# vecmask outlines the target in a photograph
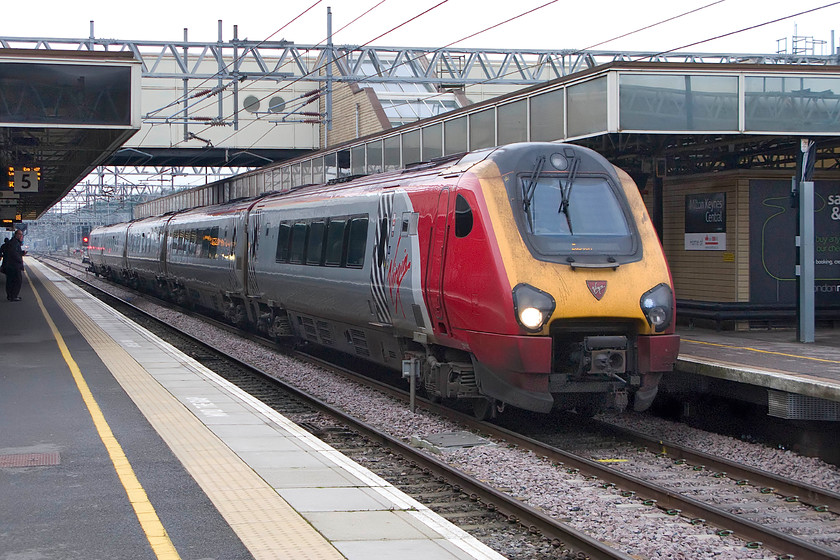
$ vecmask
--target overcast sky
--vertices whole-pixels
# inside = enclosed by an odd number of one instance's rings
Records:
[[[236,24],[239,38],[252,40],[285,39],[300,44],[317,44],[326,38],[326,14],[328,5],[333,13],[334,44],[435,47],[446,46],[488,48],[576,49],[666,51],[832,3],[829,7],[731,36],[683,49],[697,52],[774,53],[779,39],[797,34],[826,42],[819,54],[829,54],[832,29],[837,28],[835,43],[840,41],[840,3],[827,0],[720,0],[589,0],[583,1],[561,0],[351,0],[225,0],[181,1],[142,0],[134,3],[115,0],[5,0],[0,25],[0,37],[87,38],[93,19],[95,37],[137,40],[182,41],[186,27],[191,41],[217,41],[218,20],[222,20],[223,41],[231,40]],[[617,40],[610,39],[698,8],[698,11]],[[535,10],[510,22],[501,23],[531,10]],[[499,27],[465,39],[495,25]],[[409,20],[404,26],[379,36]]]

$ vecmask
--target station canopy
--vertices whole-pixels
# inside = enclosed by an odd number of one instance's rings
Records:
[[[795,165],[800,138],[813,138],[822,149],[822,156],[833,160],[840,135],[840,66],[774,64],[697,64],[617,63],[593,70],[566,87],[565,138],[589,145],[620,165],[625,164],[632,169],[638,166],[639,158],[648,155],[667,157],[667,174],[690,174],[738,168],[775,168]]]
[[[10,226],[13,221],[37,219],[62,198],[81,180],[110,157],[140,126],[139,94],[140,88],[140,65],[130,53],[11,49],[0,49],[0,163],[3,167],[4,182],[0,190],[0,225]]]

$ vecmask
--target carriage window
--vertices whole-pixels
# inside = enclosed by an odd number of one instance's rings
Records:
[[[346,221],[342,219],[331,219],[327,229],[325,263],[328,266],[341,266],[344,243]]]
[[[307,233],[308,229],[308,224],[304,223],[295,223],[292,230],[292,235],[290,255],[290,262],[294,264],[302,264],[304,260]]]
[[[211,231],[210,227],[205,229],[199,230],[201,238],[201,250],[200,257],[204,258],[208,258],[210,256],[211,240]]]
[[[307,249],[306,264],[317,265],[321,265],[324,245],[324,236],[326,224],[321,221],[311,223],[309,229],[309,238],[307,244]]]
[[[276,252],[276,262],[289,262],[289,244],[291,233],[291,226],[287,224],[280,224],[278,230],[278,238]]]
[[[210,237],[209,258],[214,259],[216,258],[218,249],[219,241],[219,226],[211,227],[210,233]]]
[[[459,194],[456,198],[455,215],[455,233],[456,237],[461,238],[466,237],[471,231],[473,227],[473,215],[472,210],[469,204],[463,196]]]
[[[364,264],[365,251],[367,240],[368,218],[356,218],[350,221],[350,231],[348,239],[347,257],[346,264],[348,268],[362,268]]]

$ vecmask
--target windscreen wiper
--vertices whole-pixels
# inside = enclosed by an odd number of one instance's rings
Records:
[[[527,184],[523,184],[523,205],[526,217],[531,230],[533,230],[533,225],[530,210],[532,200],[535,190],[538,181],[545,165],[546,157],[541,155],[537,160],[534,168]]]
[[[571,166],[565,186],[561,187],[562,191],[561,203],[557,213],[563,213],[566,217],[570,233],[573,233],[571,221],[569,213],[570,203],[570,195],[576,176],[579,162],[579,158],[573,157],[571,162]]]

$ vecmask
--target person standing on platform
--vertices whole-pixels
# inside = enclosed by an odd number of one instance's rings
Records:
[[[5,266],[4,257],[6,249],[11,238],[6,237],[3,242],[0,246],[0,273],[5,274]]]
[[[23,234],[23,230],[17,229],[12,239],[5,244],[3,254],[2,272],[6,275],[6,287],[7,299],[10,301],[20,301],[19,293],[22,285],[24,267],[23,256],[27,253],[22,248]]]

